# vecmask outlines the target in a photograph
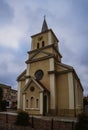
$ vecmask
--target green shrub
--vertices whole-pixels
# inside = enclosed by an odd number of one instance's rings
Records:
[[[15,124],[17,125],[28,126],[29,124],[29,114],[27,112],[23,111],[19,112],[18,113],[17,118]]]
[[[88,113],[81,113],[78,117],[78,123],[76,125],[76,129],[74,130],[88,130]]]

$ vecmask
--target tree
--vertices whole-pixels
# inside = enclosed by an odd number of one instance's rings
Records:
[[[1,109],[2,111],[6,111],[7,109],[6,110],[7,102],[6,100],[2,100],[1,105]]]
[[[0,101],[2,101],[3,97],[3,90],[0,86]]]
[[[88,113],[84,113],[86,112],[82,113],[78,116],[78,122],[77,122],[75,130],[88,130]]]
[[[3,94],[3,90],[0,86],[0,111],[2,109],[1,106],[2,106]]]
[[[88,96],[83,98],[83,102],[84,106],[87,105],[88,105]]]
[[[6,100],[3,100],[3,90],[0,86],[0,110],[2,111],[6,111],[6,108],[7,104]]]
[[[15,124],[17,125],[28,126],[30,124],[29,121],[29,114],[28,113],[24,111],[19,111],[21,112],[18,112],[17,118]]]

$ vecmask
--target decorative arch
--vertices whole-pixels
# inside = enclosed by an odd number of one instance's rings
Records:
[[[33,95],[30,99],[30,108],[34,108],[34,98]]]

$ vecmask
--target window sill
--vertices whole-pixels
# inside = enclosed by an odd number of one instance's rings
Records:
[[[41,110],[38,108],[24,108],[27,110]]]

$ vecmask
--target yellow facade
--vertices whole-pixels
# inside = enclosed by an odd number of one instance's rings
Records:
[[[18,109],[21,109],[28,112],[29,114],[40,115],[49,115],[68,116],[75,116],[82,111],[83,107],[83,89],[79,79],[73,67],[67,65],[62,63],[61,60],[62,57],[59,51],[59,45],[58,43],[59,41],[52,30],[47,28],[48,27],[44,18],[44,20],[41,32],[37,34],[32,36],[31,50],[28,53],[28,58],[26,62],[27,67],[23,73],[17,78],[18,84]]]

